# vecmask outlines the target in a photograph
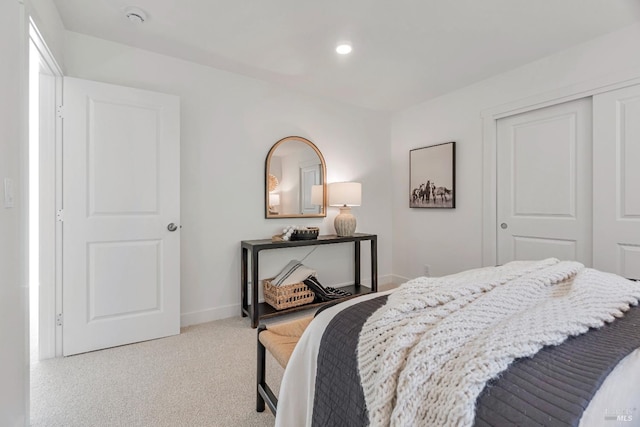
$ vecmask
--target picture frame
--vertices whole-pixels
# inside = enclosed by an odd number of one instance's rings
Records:
[[[456,194],[455,183],[455,155],[456,149],[455,141],[453,141],[410,150],[409,187],[409,208],[455,208],[455,198]]]

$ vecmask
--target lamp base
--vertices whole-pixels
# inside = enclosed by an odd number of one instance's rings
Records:
[[[340,214],[337,215],[334,221],[334,226],[336,230],[336,234],[341,237],[348,237],[353,235],[355,231],[356,227],[356,220],[355,216],[351,212],[351,208],[347,206],[342,206],[344,207],[340,207]]]

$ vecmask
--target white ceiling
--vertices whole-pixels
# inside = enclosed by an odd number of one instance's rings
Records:
[[[631,24],[640,20],[640,0],[264,0],[54,0],[66,29],[173,56],[283,85],[289,88],[376,110],[395,111],[478,81]],[[148,20],[142,25],[133,25],[124,17],[123,8],[136,5],[148,13]],[[338,56],[334,50],[337,42],[347,40],[353,44],[353,52],[346,56]]]

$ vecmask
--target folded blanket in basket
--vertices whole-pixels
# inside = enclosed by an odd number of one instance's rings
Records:
[[[273,286],[284,286],[302,282],[310,276],[316,276],[316,271],[304,265],[299,260],[292,260],[285,267],[271,282]]]

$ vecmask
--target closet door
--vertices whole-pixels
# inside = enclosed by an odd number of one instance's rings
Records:
[[[628,278],[640,279],[640,85],[596,95],[593,99],[593,111],[594,115],[593,138],[593,184],[594,206],[593,212],[594,267],[599,269],[616,273]]]
[[[589,266],[592,261],[591,143],[592,121],[591,98],[585,98],[500,119],[497,124],[497,156],[498,166],[497,177],[498,247],[497,260],[500,265],[513,260],[527,260],[554,257],[565,260],[577,260]]]

